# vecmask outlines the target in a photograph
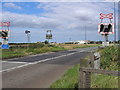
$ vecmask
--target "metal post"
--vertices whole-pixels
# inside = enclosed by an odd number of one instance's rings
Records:
[[[28,39],[28,43],[30,43],[30,33],[27,34]]]
[[[86,40],[86,24],[85,26],[85,42]]]
[[[101,19],[101,24],[103,20],[104,19]]]
[[[115,1],[114,2],[114,45],[116,41],[116,12]]]
[[[27,44],[28,42],[27,46],[27,50],[29,48],[30,38],[30,31],[26,30],[25,33],[27,36]]]

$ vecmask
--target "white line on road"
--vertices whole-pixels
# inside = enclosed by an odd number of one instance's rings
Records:
[[[17,64],[22,63],[20,64],[24,63],[23,64],[28,62],[19,62],[15,61],[17,62],[13,61],[1,61],[4,63],[17,63],[15,64],[19,63]]]

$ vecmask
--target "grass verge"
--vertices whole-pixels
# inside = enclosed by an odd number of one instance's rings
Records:
[[[60,80],[58,80],[51,85],[50,88],[78,88],[78,82],[79,76],[78,72],[79,74],[79,69],[80,65],[75,65],[75,66],[71,68],[62,76]]]
[[[117,76],[113,76],[100,74],[92,74],[91,77],[91,88],[118,88],[118,77]]]

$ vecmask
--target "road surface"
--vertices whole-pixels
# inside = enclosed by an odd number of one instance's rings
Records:
[[[72,66],[80,63],[80,58],[84,58],[87,54],[88,56],[88,51],[93,51],[91,50],[96,49],[96,47],[92,47],[88,48],[84,48],[71,50],[65,51],[56,52],[43,54],[38,55],[34,55],[21,58],[12,59],[7,61],[3,61],[2,64],[2,83],[2,87],[5,88],[48,88],[52,83],[60,78],[65,72],[68,69]]]

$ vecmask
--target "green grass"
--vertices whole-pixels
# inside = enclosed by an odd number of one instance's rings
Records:
[[[118,77],[116,76],[105,75],[99,74],[95,74],[91,75],[91,88],[118,88]]]
[[[75,66],[71,68],[62,76],[60,80],[58,80],[51,85],[50,88],[77,88],[78,86],[79,73],[79,69],[80,65],[75,65]]]
[[[79,48],[83,48],[92,47],[97,47],[102,45],[100,44],[95,44],[91,45],[88,44],[81,46],[74,46],[73,49]]]

